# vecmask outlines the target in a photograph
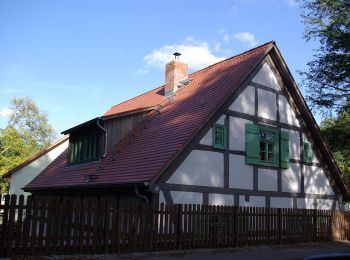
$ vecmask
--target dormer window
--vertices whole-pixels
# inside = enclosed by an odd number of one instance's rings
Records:
[[[99,125],[98,118],[91,120],[72,128],[61,133],[65,134],[69,134],[69,152],[67,160],[67,164],[71,165],[88,162],[100,159],[103,155],[104,147],[105,142],[103,132],[103,126]]]
[[[83,132],[72,133],[70,136],[69,149],[69,164],[74,164],[86,162],[96,160],[100,157],[100,135],[98,129],[90,129],[92,130],[87,130]]]

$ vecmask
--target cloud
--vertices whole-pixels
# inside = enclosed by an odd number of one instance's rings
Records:
[[[223,40],[226,42],[229,42],[231,38],[230,35],[226,34],[223,36]]]
[[[183,55],[179,59],[189,64],[189,68],[196,70],[208,66],[212,64],[220,61],[225,58],[218,56],[213,53],[218,46],[210,46],[207,42],[203,41],[196,41],[193,37],[189,37],[184,40],[186,41],[176,45],[165,45],[159,48],[154,50],[150,53],[144,56],[144,61],[149,65],[155,66],[163,69],[166,63],[173,58],[171,54],[175,52],[179,52]]]
[[[240,33],[234,34],[234,37],[243,43],[248,45],[249,47],[253,47],[257,45],[258,42],[253,34],[249,32],[242,32]]]
[[[0,112],[0,116],[7,117],[8,117],[13,114],[13,110],[7,107],[5,107],[1,109]]]
[[[138,69],[136,72],[136,74],[140,75],[144,75],[148,73],[149,71],[145,69]]]

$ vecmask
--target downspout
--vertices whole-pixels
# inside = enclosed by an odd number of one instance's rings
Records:
[[[101,126],[99,122],[100,118],[97,120],[97,126],[104,132],[105,136],[104,152],[103,157],[105,157],[107,153],[107,139],[108,141],[107,136],[107,130]]]
[[[149,200],[145,195],[141,195],[139,192],[138,187],[136,184],[134,187],[135,195],[140,198],[144,200],[147,204],[149,204]]]

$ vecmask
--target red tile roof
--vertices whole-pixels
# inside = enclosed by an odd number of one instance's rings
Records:
[[[251,50],[205,68],[189,75],[192,80],[190,84],[177,91],[172,101],[160,95],[165,87],[160,87],[113,107],[104,114],[109,115],[157,105],[159,109],[155,109],[104,158],[100,162],[66,167],[67,150],[29,184],[25,189],[40,189],[56,187],[75,187],[94,185],[111,185],[151,181],[175,158],[177,154],[192,138],[228,97],[250,73],[275,44],[271,42]],[[86,180],[86,174],[96,174],[97,178],[87,184]]]
[[[119,114],[131,111],[143,109],[148,108],[152,108],[156,106],[162,102],[165,99],[164,94],[164,87],[162,86],[142,94],[138,96],[121,103],[114,106],[109,109],[103,116],[109,116],[117,114]]]

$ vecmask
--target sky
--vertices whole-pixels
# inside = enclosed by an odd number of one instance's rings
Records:
[[[165,65],[174,51],[182,52],[181,60],[188,63],[190,72],[194,71],[274,39],[296,81],[301,82],[297,70],[307,70],[306,64],[313,56],[317,43],[305,41],[302,37],[304,27],[300,14],[300,6],[296,0],[235,0],[207,1],[192,0],[162,1],[72,0],[49,1],[1,0],[0,5],[0,128],[6,126],[10,108],[10,102],[13,97],[31,97],[41,109],[47,113],[49,121],[58,133],[64,130],[101,115],[112,106],[163,84]]]

